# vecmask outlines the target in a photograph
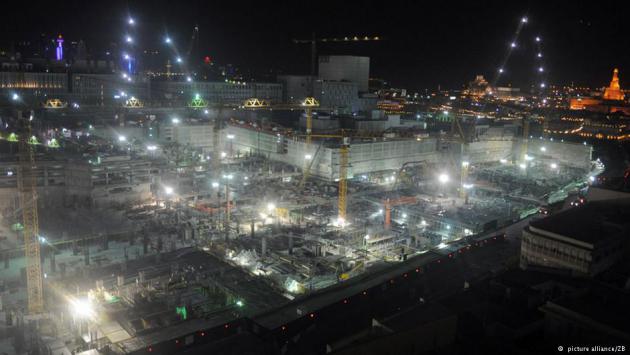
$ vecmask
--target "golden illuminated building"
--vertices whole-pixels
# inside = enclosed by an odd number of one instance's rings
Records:
[[[618,75],[619,71],[616,67],[613,71],[612,79],[609,86],[605,88],[603,95],[600,97],[579,97],[570,99],[569,106],[571,110],[584,110],[596,112],[609,113],[621,112],[626,115],[630,115],[630,106],[623,102],[625,95],[620,86]]]
[[[613,76],[609,87],[606,88],[602,97],[606,100],[623,100],[625,95],[621,90],[618,75],[619,70],[616,67],[613,72]]]

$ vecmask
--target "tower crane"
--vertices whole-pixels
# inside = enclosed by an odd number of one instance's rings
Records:
[[[467,190],[464,185],[465,185],[468,178],[468,172],[470,164],[465,158],[465,154],[468,149],[468,140],[464,132],[461,120],[455,114],[452,120],[451,132],[451,136],[454,141],[457,141],[461,144],[462,154],[461,153],[462,158],[460,170],[461,173],[460,178],[460,197],[466,202],[468,201]]]
[[[39,236],[36,182],[36,178],[34,152],[34,148],[29,142],[31,135],[30,119],[23,116],[21,111],[18,111],[18,120],[20,124],[19,147],[19,163],[18,188],[23,220],[23,231],[26,265],[28,305],[28,311],[29,315],[41,314],[44,310],[43,289]]]
[[[333,37],[334,38],[316,38],[314,31],[311,39],[293,39],[294,44],[310,44],[311,50],[311,75],[314,76],[317,74],[315,69],[316,65],[317,47],[317,43],[349,43],[360,42],[377,41],[381,41],[383,38],[379,36],[361,36],[363,37],[357,36]]]

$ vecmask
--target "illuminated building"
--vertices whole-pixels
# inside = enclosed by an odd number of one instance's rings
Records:
[[[62,61],[63,59],[63,43],[64,41],[61,35],[60,34],[56,40],[57,44],[56,51],[56,60],[58,61]]]
[[[619,70],[616,67],[613,72],[613,76],[609,87],[606,88],[602,97],[606,100],[620,100],[618,101],[624,100],[625,95],[621,90],[618,75]]]
[[[492,89],[489,84],[486,80],[483,75],[477,75],[474,80],[469,83],[467,88],[464,93],[471,96],[476,97],[483,96],[492,92]]]
[[[625,95],[620,86],[618,74],[620,72],[615,67],[610,85],[606,87],[601,97],[582,97],[570,98],[569,107],[572,110],[583,110],[608,113],[621,112],[627,115],[630,115],[630,107],[623,102]]]

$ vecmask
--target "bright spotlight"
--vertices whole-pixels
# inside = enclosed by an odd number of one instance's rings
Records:
[[[503,68],[499,68],[499,73],[503,73],[504,71],[504,69]]]
[[[212,184],[211,184],[213,188],[217,188],[219,187],[219,183],[217,182],[212,182]]]
[[[544,71],[543,67],[539,67],[539,72],[543,72]]]
[[[181,57],[177,57],[176,60],[177,63],[182,63],[182,58]]]
[[[542,146],[544,147],[540,147],[540,149],[543,153],[544,152],[546,151],[546,147]]]
[[[590,182],[594,182],[595,181],[595,177],[593,176],[589,176],[588,178]]]
[[[467,167],[471,164],[467,161],[463,161],[462,163],[462,167]]]
[[[448,175],[443,173],[441,174],[440,174],[438,178],[439,182],[443,184],[448,182],[450,179]]]
[[[232,134],[228,134],[227,137],[229,139],[233,139],[236,137]]]
[[[540,42],[541,40],[541,38],[537,36],[536,39],[535,37],[536,42]]]
[[[148,145],[147,148],[147,150],[152,151],[153,151],[157,150],[157,146],[155,145]]]
[[[513,41],[510,45],[511,48],[515,48],[516,47],[516,43],[514,42]]]
[[[500,163],[505,164],[508,162],[507,159],[500,159]]]
[[[130,25],[134,25],[135,24],[135,20],[134,19],[130,17],[128,20],[128,24]]]
[[[119,142],[125,142],[127,140],[125,136],[121,135],[119,135],[118,138]]]
[[[131,36],[127,36],[126,38],[126,42],[128,43],[132,43],[133,41],[132,37]]]
[[[526,170],[526,164],[522,163],[518,165],[520,166],[519,167],[524,170],[525,168]]]
[[[523,17],[521,20],[522,23],[527,23],[528,22],[528,18],[527,17]]]
[[[78,318],[89,318],[94,316],[94,310],[92,305],[88,299],[71,299],[70,302],[70,308],[73,315]]]
[[[474,185],[473,184],[469,184],[465,183],[462,185],[464,189],[470,189],[474,187]]]
[[[167,186],[164,187],[164,192],[168,195],[169,195],[173,194],[174,190],[173,187]]]
[[[180,119],[176,117],[173,117],[175,118],[171,118],[173,119],[171,120],[173,124],[177,124],[180,123]]]
[[[545,83],[541,83],[540,86],[541,88],[545,88],[546,84],[545,86]]]
[[[187,82],[192,82],[192,79],[189,75],[186,79]]]
[[[171,38],[167,36],[164,41],[166,44],[171,44],[172,42]]]
[[[305,156],[305,160],[311,160],[312,158],[313,157],[309,154],[306,154]]]
[[[20,96],[17,93],[13,93],[12,96],[12,100],[15,101],[19,100]]]
[[[276,208],[276,205],[275,204],[270,202],[270,203],[267,204],[267,210],[271,212],[272,211]]]
[[[559,166],[555,163],[551,163],[550,166],[552,169],[555,169]]]

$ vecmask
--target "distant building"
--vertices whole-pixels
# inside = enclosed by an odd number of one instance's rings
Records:
[[[483,75],[477,75],[473,81],[469,82],[468,86],[465,91],[464,94],[475,97],[483,96],[492,92],[492,88],[486,80]]]
[[[613,75],[609,86],[605,88],[601,97],[575,97],[570,99],[569,104],[569,108],[572,110],[583,110],[608,113],[620,112],[626,115],[630,115],[630,106],[624,102],[625,96],[624,92],[621,89],[619,78],[619,71],[616,67],[613,71]]]
[[[151,95],[154,100],[164,100],[181,99],[187,101],[197,94],[209,103],[233,104],[240,105],[247,99],[255,97],[260,99],[264,99],[272,103],[277,103],[282,102],[283,93],[282,84],[277,83],[231,82],[224,82],[202,81],[195,82],[177,81],[151,82]]]
[[[319,78],[324,80],[337,81],[347,81],[356,83],[360,92],[368,92],[370,57],[348,56],[319,56]]]
[[[567,210],[543,219],[532,222],[523,231],[521,248],[520,265],[522,269],[535,268],[544,268],[562,270],[575,275],[586,276],[594,276],[606,270],[622,258],[624,248],[627,244],[630,233],[630,199],[589,202],[583,206]]]

